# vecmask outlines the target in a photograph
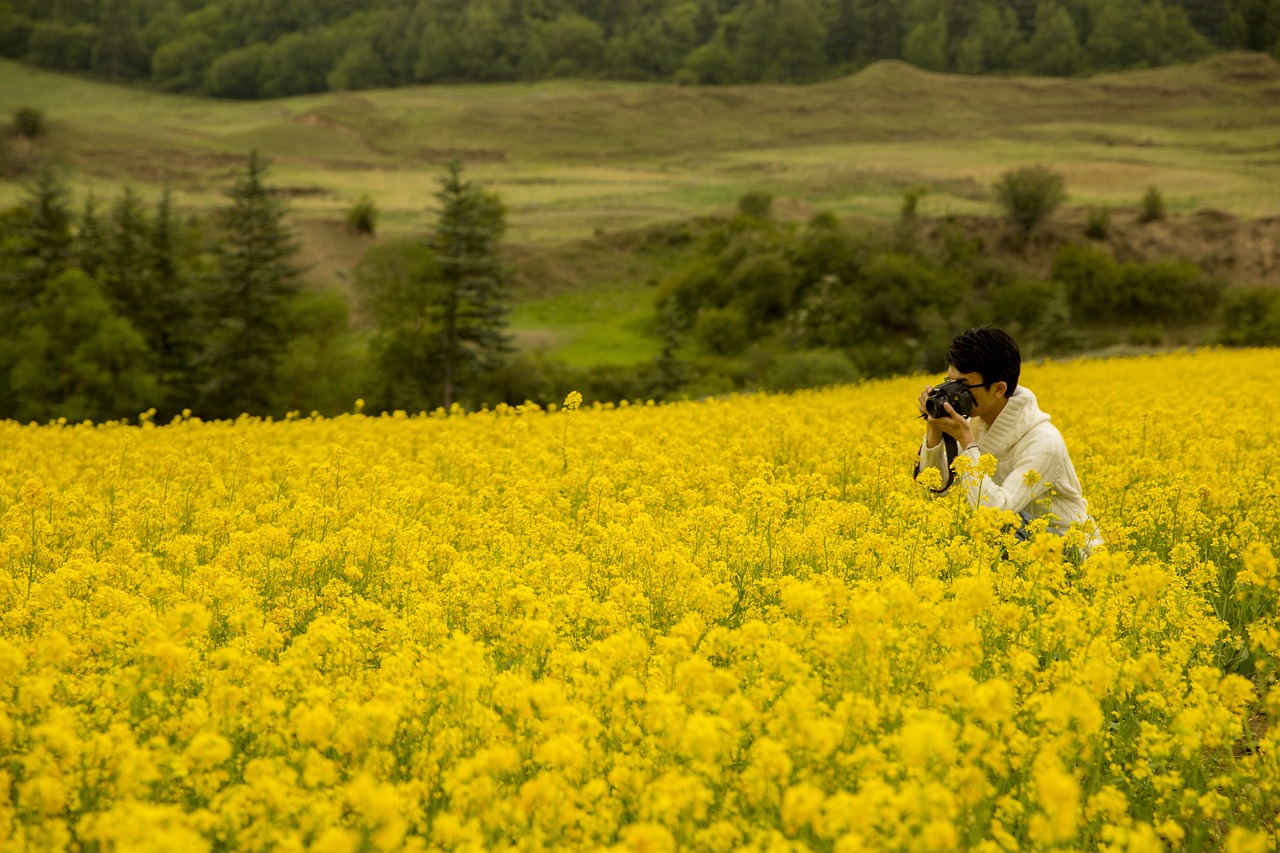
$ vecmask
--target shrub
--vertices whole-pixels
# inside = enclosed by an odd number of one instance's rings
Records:
[[[1106,253],[1096,249],[1072,245],[1062,246],[1055,258],[1052,268],[1052,278],[1063,285],[1069,305],[1081,320],[1102,320],[1110,316],[1117,306],[1117,297],[1120,286],[1120,266]]]
[[[919,200],[929,193],[928,187],[917,186],[904,191],[902,204],[900,213],[903,220],[913,220],[917,217]]]
[[[1164,329],[1160,324],[1140,324],[1131,328],[1129,332],[1129,343],[1135,346],[1156,347],[1163,345],[1165,336]]]
[[[1066,198],[1063,174],[1041,164],[1006,171],[995,186],[998,201],[1006,216],[1019,230],[1024,237],[1053,212]]]
[[[778,358],[765,373],[763,385],[770,391],[793,391],[808,388],[855,382],[860,378],[860,373],[849,357],[839,350],[825,349],[814,349],[787,353]]]
[[[1165,219],[1166,212],[1165,204],[1161,194],[1155,186],[1150,186],[1140,203],[1139,222],[1148,223]]]
[[[1052,277],[1063,285],[1071,305],[1081,318],[1096,321],[1155,320],[1175,322],[1190,322],[1212,310],[1218,302],[1220,285],[1205,276],[1199,266],[1190,262],[1168,261],[1153,263],[1118,263],[1103,251],[1069,244],[1060,250],[1053,264]]]
[[[717,355],[730,356],[740,354],[750,341],[746,320],[741,310],[734,307],[725,308],[706,308],[699,313],[693,327],[693,337],[707,352]]]
[[[376,223],[378,212],[375,204],[369,196],[364,195],[352,206],[347,215],[346,220],[347,229],[358,234],[373,235],[376,230]]]
[[[741,215],[757,219],[769,219],[774,197],[771,193],[761,190],[746,192],[738,201],[738,208]]]
[[[13,130],[17,135],[30,140],[42,138],[47,133],[47,125],[43,111],[33,107],[23,106],[14,111],[12,124]]]
[[[1088,216],[1085,231],[1086,236],[1093,240],[1104,240],[1108,238],[1110,233],[1110,214],[1108,209],[1104,207],[1091,207],[1088,212]]]
[[[1220,328],[1218,337],[1221,343],[1238,346],[1280,346],[1280,290],[1263,287],[1230,289],[1223,294],[1218,314]]]

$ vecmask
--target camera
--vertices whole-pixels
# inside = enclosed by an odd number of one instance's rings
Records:
[[[944,407],[944,403],[950,403],[956,414],[965,417],[969,416],[975,404],[974,397],[966,384],[960,380],[950,379],[933,388],[925,399],[925,410],[928,417],[933,418],[945,418],[949,416]]]

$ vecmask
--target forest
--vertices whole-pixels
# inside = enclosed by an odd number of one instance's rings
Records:
[[[924,69],[969,74],[1024,74],[1069,76],[1190,61],[1224,50],[1280,51],[1280,4],[1272,0],[647,0],[149,0],[0,0],[0,56],[59,71],[81,73],[112,81],[137,81],[163,90],[237,99],[272,98],[336,90],[360,90],[448,82],[527,81],[559,77],[668,81],[696,84],[817,81],[848,74],[881,59],[902,59]]]
[[[1188,260],[1121,260],[1107,249],[1111,213],[1094,209],[1080,232],[1056,241],[1049,275],[1031,274],[1022,259],[1062,197],[1061,175],[1041,166],[1008,171],[1003,181],[1026,196],[990,237],[954,217],[919,217],[917,193],[907,192],[896,222],[845,221],[826,210],[801,223],[775,218],[771,193],[744,194],[731,217],[700,217],[606,237],[642,254],[681,247],[680,257],[653,286],[652,334],[663,342],[657,358],[634,365],[581,367],[513,345],[508,326],[513,268],[501,249],[506,211],[500,197],[469,178],[457,160],[442,171],[431,233],[371,243],[355,270],[353,296],[304,288],[286,201],[274,190],[267,165],[254,153],[228,187],[222,207],[205,216],[176,213],[166,193],[151,207],[132,192],[72,208],[68,186],[55,168],[45,167],[29,180],[26,198],[0,214],[0,414],[20,421],[201,418],[330,414],[352,410],[421,412],[554,402],[573,389],[595,400],[668,400],[761,390],[784,391],[936,369],[953,330],[989,322],[1015,333],[1028,358],[1071,356],[1119,341],[1141,348],[1185,342],[1280,346],[1280,289],[1231,285]],[[1167,215],[1154,187],[1140,203],[1138,228]],[[352,224],[373,226],[377,208],[365,203],[352,208]]]

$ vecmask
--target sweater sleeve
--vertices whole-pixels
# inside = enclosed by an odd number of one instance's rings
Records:
[[[1041,439],[1030,443],[1012,464],[1012,467],[999,485],[990,477],[978,472],[979,453],[976,448],[967,452],[975,462],[970,471],[962,480],[971,506],[983,506],[1018,512],[1027,509],[1046,494],[1049,485],[1059,469],[1058,450],[1052,442]],[[1029,476],[1034,471],[1036,475],[1034,483],[1028,483]]]
[[[936,468],[940,471],[942,478],[942,487],[934,493],[941,495],[947,493],[953,483],[954,475],[946,455],[945,442],[940,440],[933,448],[927,447],[927,437],[922,439],[919,454],[916,470],[917,475],[926,469],[932,467]]]

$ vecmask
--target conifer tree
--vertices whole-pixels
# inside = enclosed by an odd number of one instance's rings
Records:
[[[444,407],[448,408],[454,401],[457,380],[465,370],[490,368],[511,347],[505,330],[507,311],[505,274],[498,253],[498,244],[505,230],[505,209],[498,197],[463,179],[463,164],[455,160],[448,165],[437,195],[440,205],[436,234],[432,242],[440,272],[440,283],[432,313],[438,328],[439,352]]]
[[[107,250],[107,239],[105,227],[98,211],[98,202],[93,193],[89,192],[86,197],[85,205],[78,222],[72,250],[76,265],[90,277],[96,277],[106,260]]]
[[[208,334],[200,357],[202,412],[217,417],[234,417],[242,413],[267,413],[272,406],[277,364],[288,342],[284,319],[286,304],[299,293],[299,268],[292,263],[299,246],[285,220],[286,207],[264,182],[266,168],[255,151],[251,154],[246,171],[227,193],[229,202],[219,213],[220,238],[215,248],[215,266],[204,300],[209,316]]]
[[[198,357],[199,339],[200,301],[189,266],[183,260],[185,252],[183,233],[174,216],[170,191],[166,186],[157,205],[146,236],[143,270],[156,303],[140,328],[156,358],[159,379],[162,389],[157,405],[161,420],[166,419],[195,403],[196,399],[192,363]]]

